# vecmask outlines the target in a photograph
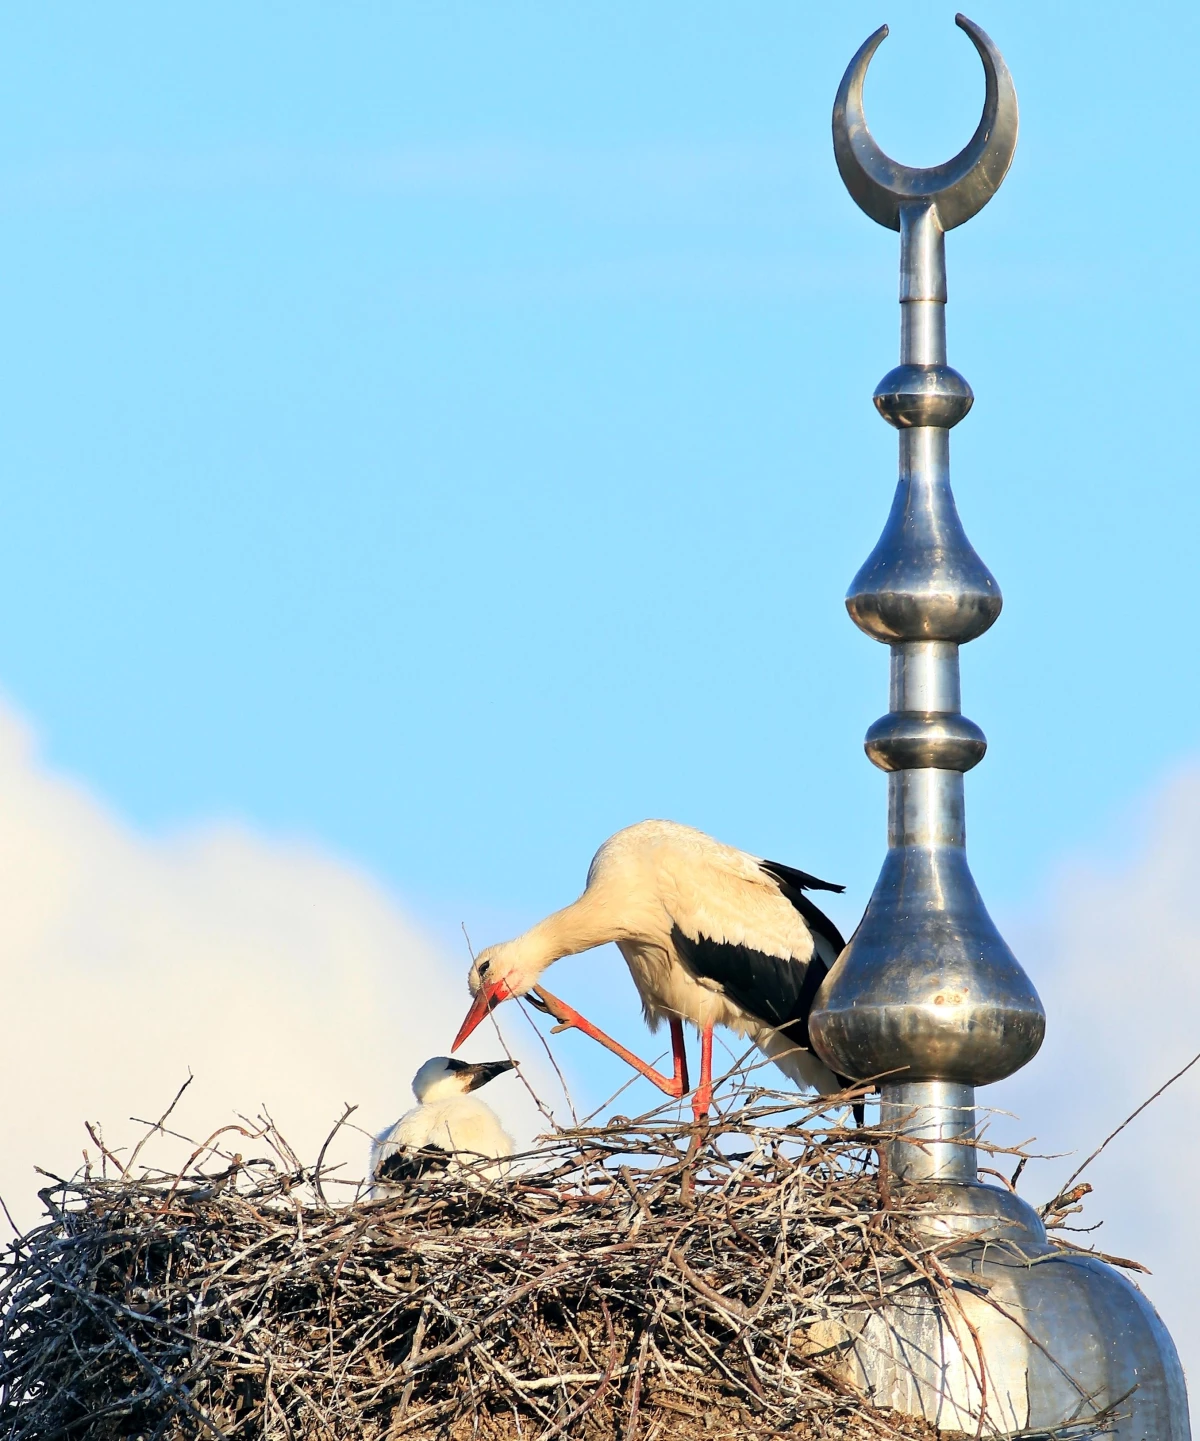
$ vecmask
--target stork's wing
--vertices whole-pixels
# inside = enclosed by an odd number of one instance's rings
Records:
[[[431,1144],[417,1148],[407,1148],[393,1152],[378,1165],[373,1179],[378,1183],[392,1184],[414,1180],[429,1173],[443,1172],[448,1168],[449,1154],[444,1148]]]
[[[676,924],[671,935],[678,957],[693,975],[716,984],[727,996],[750,1015],[787,1035],[796,1044],[810,1050],[808,1019],[814,997],[828,969],[815,950],[808,962],[777,956],[747,945],[714,940],[701,934],[693,940]]]
[[[753,1016],[785,1033],[795,1044],[809,1048],[808,1017],[818,988],[845,944],[835,924],[804,895],[806,888],[841,889],[806,873],[720,847],[707,867],[693,863],[688,869],[689,884],[676,872],[672,911],[672,941],[680,961],[698,978],[717,985],[732,1001]]]

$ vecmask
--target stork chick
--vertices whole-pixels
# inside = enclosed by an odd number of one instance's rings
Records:
[[[399,1194],[400,1184],[433,1170],[456,1170],[468,1167],[485,1180],[502,1176],[505,1166],[479,1166],[486,1159],[502,1161],[513,1153],[514,1143],[489,1105],[469,1094],[515,1066],[511,1060],[472,1064],[440,1055],[424,1062],[411,1083],[418,1104],[373,1140],[369,1171],[372,1197]]]
[[[727,846],[700,831],[672,822],[648,820],[619,832],[602,845],[591,863],[583,896],[516,939],[484,949],[472,967],[468,982],[475,999],[452,1048],[456,1050],[496,1003],[529,992],[552,962],[614,941],[629,968],[651,1031],[665,1018],[671,1031],[674,1071],[668,1079],[559,1000],[539,991],[542,1004],[563,1026],[579,1029],[618,1054],[668,1095],[681,1098],[689,1088],[682,1022],[694,1024],[701,1038],[700,1080],[692,1101],[698,1122],[712,1105],[712,1029],[720,1024],[753,1041],[791,1080],[829,1094],[849,1083],[834,1075],[811,1049],[807,1021],[818,987],[846,944],[836,926],[807,896],[807,890],[843,891],[843,887]]]

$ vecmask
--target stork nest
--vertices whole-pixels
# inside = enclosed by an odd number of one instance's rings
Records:
[[[0,1436],[16,1438],[444,1438],[448,1441],[549,1441],[555,1437],[653,1438],[935,1436],[924,1423],[872,1409],[847,1377],[843,1319],[880,1305],[902,1283],[944,1292],[944,1276],[878,1167],[880,1135],[795,1110],[798,1097],[746,1091],[703,1134],[659,1114],[545,1136],[499,1183],[466,1172],[420,1176],[392,1199],[330,1201],[331,1174],[300,1163],[268,1121],[251,1134],[268,1155],[248,1160],[201,1147],[182,1174],[120,1172],[57,1182],[42,1192],[49,1218],[0,1257]]]

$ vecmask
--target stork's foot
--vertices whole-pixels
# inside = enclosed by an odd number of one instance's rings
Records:
[[[609,1036],[563,1001],[538,985],[526,997],[539,1009],[552,1016],[558,1023],[552,1029],[553,1033],[576,1028],[615,1054],[667,1095],[675,1099],[681,1099],[688,1088],[686,1065],[677,1049],[676,1056],[675,1076],[668,1078]]]

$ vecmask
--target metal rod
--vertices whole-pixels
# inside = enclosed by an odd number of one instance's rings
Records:
[[[977,1177],[975,1146],[961,1144],[961,1138],[975,1139],[975,1086],[943,1080],[893,1080],[882,1085],[880,1124],[913,1139],[896,1140],[888,1147],[891,1171],[899,1180],[975,1181]],[[947,362],[945,238],[934,205],[928,202],[900,207],[900,361],[902,366],[945,366]],[[928,767],[893,771],[888,778],[888,848],[952,846],[965,847],[965,802],[962,772]],[[916,712],[959,715],[961,700],[958,643],[919,639],[892,646],[889,703],[891,715]],[[951,504],[949,427],[926,425],[901,429],[898,434],[900,484],[908,487],[910,503],[936,541],[947,498]]]
[[[892,1142],[889,1147],[889,1165],[895,1178],[910,1181],[932,1180],[970,1182],[977,1181],[975,1089],[970,1085],[938,1080],[882,1084],[880,1126],[901,1133],[905,1139]]]
[[[901,339],[900,356],[902,364],[946,364],[945,306],[947,299],[944,235],[935,205],[927,203],[901,206],[900,215],[901,251],[900,264]]]

